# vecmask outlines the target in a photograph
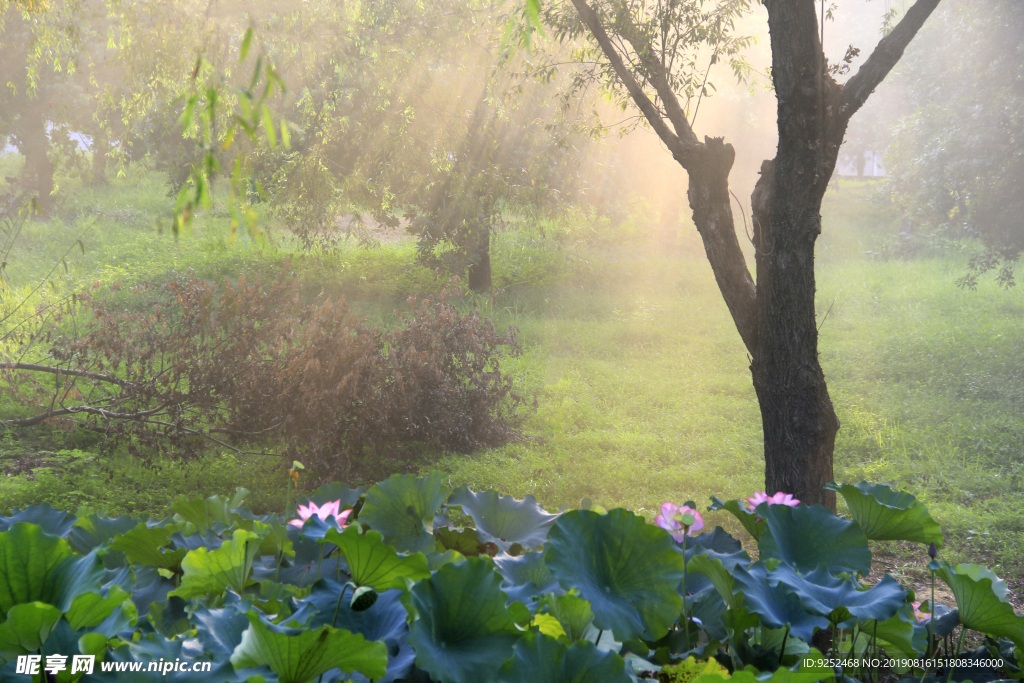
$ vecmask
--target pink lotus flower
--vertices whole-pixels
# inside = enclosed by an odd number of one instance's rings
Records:
[[[748,509],[753,512],[760,504],[765,503],[772,505],[784,505],[792,507],[796,507],[800,504],[799,500],[794,498],[792,494],[777,493],[772,496],[768,496],[765,491],[755,492],[753,497],[747,498],[748,504]]]
[[[289,521],[289,525],[301,528],[306,520],[316,516],[325,522],[329,517],[334,516],[341,527],[347,526],[345,523],[352,510],[350,509],[340,513],[340,500],[335,500],[319,506],[312,502],[309,502],[308,506],[300,505],[297,511],[298,518]]]
[[[661,513],[655,517],[654,524],[670,532],[674,539],[678,542],[682,542],[686,535],[692,535],[704,527],[703,519],[700,513],[686,505],[678,506],[670,502],[664,502],[661,508]],[[693,517],[692,524],[684,525],[684,518],[687,514]]]

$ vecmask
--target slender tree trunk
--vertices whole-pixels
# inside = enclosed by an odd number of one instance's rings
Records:
[[[33,116],[27,113],[21,117],[18,136],[20,151],[25,157],[24,176],[26,181],[25,185],[36,199],[43,214],[49,214],[53,207],[54,172],[56,168],[48,156],[49,146],[49,139],[46,133],[46,120],[40,116]]]
[[[478,293],[489,291],[492,285],[492,275],[489,250],[490,246],[490,226],[481,224],[478,230],[477,244],[470,255],[470,263],[468,269],[468,285],[471,290]]]

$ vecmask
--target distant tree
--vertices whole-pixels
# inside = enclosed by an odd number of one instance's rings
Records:
[[[53,207],[54,175],[59,160],[72,167],[85,168],[76,133],[96,134],[97,126],[95,117],[97,88],[95,84],[97,59],[105,44],[97,23],[105,14],[103,3],[86,1],[59,3],[0,3],[0,136],[9,136],[11,142],[25,158],[24,172],[15,182],[19,196],[34,198],[42,211],[49,212]]]
[[[1014,286],[1014,268],[1024,248],[1024,40],[1024,4],[1016,0],[994,0],[980,12],[978,6],[964,0],[949,0],[937,16],[942,20],[929,25],[921,35],[926,38],[909,54],[896,78],[906,91],[910,112],[893,132],[893,140],[886,157],[890,188],[915,222],[941,229],[954,236],[970,235],[981,239],[986,251],[972,261],[960,285],[975,288],[979,275],[995,269],[997,282],[1006,287]]]
[[[821,488],[833,478],[832,463],[835,438],[839,426],[818,359],[815,307],[814,245],[821,228],[820,208],[849,121],[898,60],[940,0],[918,0],[852,77],[841,85],[834,77],[844,72],[843,64],[829,65],[822,48],[818,4],[811,0],[765,0],[772,50],[771,76],[778,101],[779,145],[775,159],[764,162],[752,198],[756,280],[748,270],[735,230],[728,179],[735,157],[735,149],[722,138],[696,139],[689,103],[706,92],[699,56],[711,53],[710,61],[729,57],[737,71],[743,67],[736,57],[744,44],[733,35],[733,21],[750,6],[748,0],[732,0],[711,4],[693,0],[658,2],[643,0],[573,0],[548,7],[547,16],[560,38],[585,38],[587,47],[577,55],[581,61],[597,62],[597,73],[610,88],[626,94],[689,176],[688,198],[695,223],[720,290],[751,359],[751,372],[762,415],[767,492],[789,491],[805,502],[835,506],[835,496]]]

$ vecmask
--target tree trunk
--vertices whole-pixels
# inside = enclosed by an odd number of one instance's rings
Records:
[[[756,348],[751,364],[753,382],[761,410],[765,461],[765,490],[769,493],[786,492],[809,504],[820,504],[835,510],[835,494],[821,488],[833,479],[833,450],[839,426],[818,359],[815,306],[814,244],[821,227],[820,200],[791,188],[783,195],[777,191],[774,161],[765,161],[752,198],[757,286],[756,302],[758,325]]]
[[[25,156],[25,165],[24,169],[25,185],[36,199],[40,209],[45,214],[49,214],[53,207],[54,201],[52,195],[54,187],[54,163],[48,158],[49,142],[46,132],[46,122],[43,117],[26,114],[21,117],[21,125],[17,136],[21,153]]]
[[[475,249],[470,253],[470,263],[468,269],[468,285],[471,290],[478,293],[490,291],[492,284],[492,275],[489,251],[490,241],[490,227],[482,224],[478,229]]]

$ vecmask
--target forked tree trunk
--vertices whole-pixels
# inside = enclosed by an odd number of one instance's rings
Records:
[[[832,480],[833,451],[839,426],[818,358],[815,306],[814,246],[821,229],[820,208],[849,120],[893,66],[940,0],[917,0],[893,31],[882,40],[856,74],[841,86],[829,75],[819,36],[819,21],[814,0],[763,0],[768,11],[772,48],[772,76],[778,101],[779,146],[775,161],[765,161],[752,197],[756,270],[756,286],[747,268],[734,227],[727,179],[736,153],[720,138],[707,138],[700,144],[670,87],[663,56],[630,21],[628,7],[612,12],[621,46],[628,43],[632,54],[625,61],[587,0],[572,0],[573,5],[638,108],[689,176],[688,199],[716,281],[751,358],[751,372],[762,415],[767,493],[785,491],[810,504],[823,504],[835,510],[835,496],[821,487]],[[660,108],[648,97],[643,87],[656,91]]]

